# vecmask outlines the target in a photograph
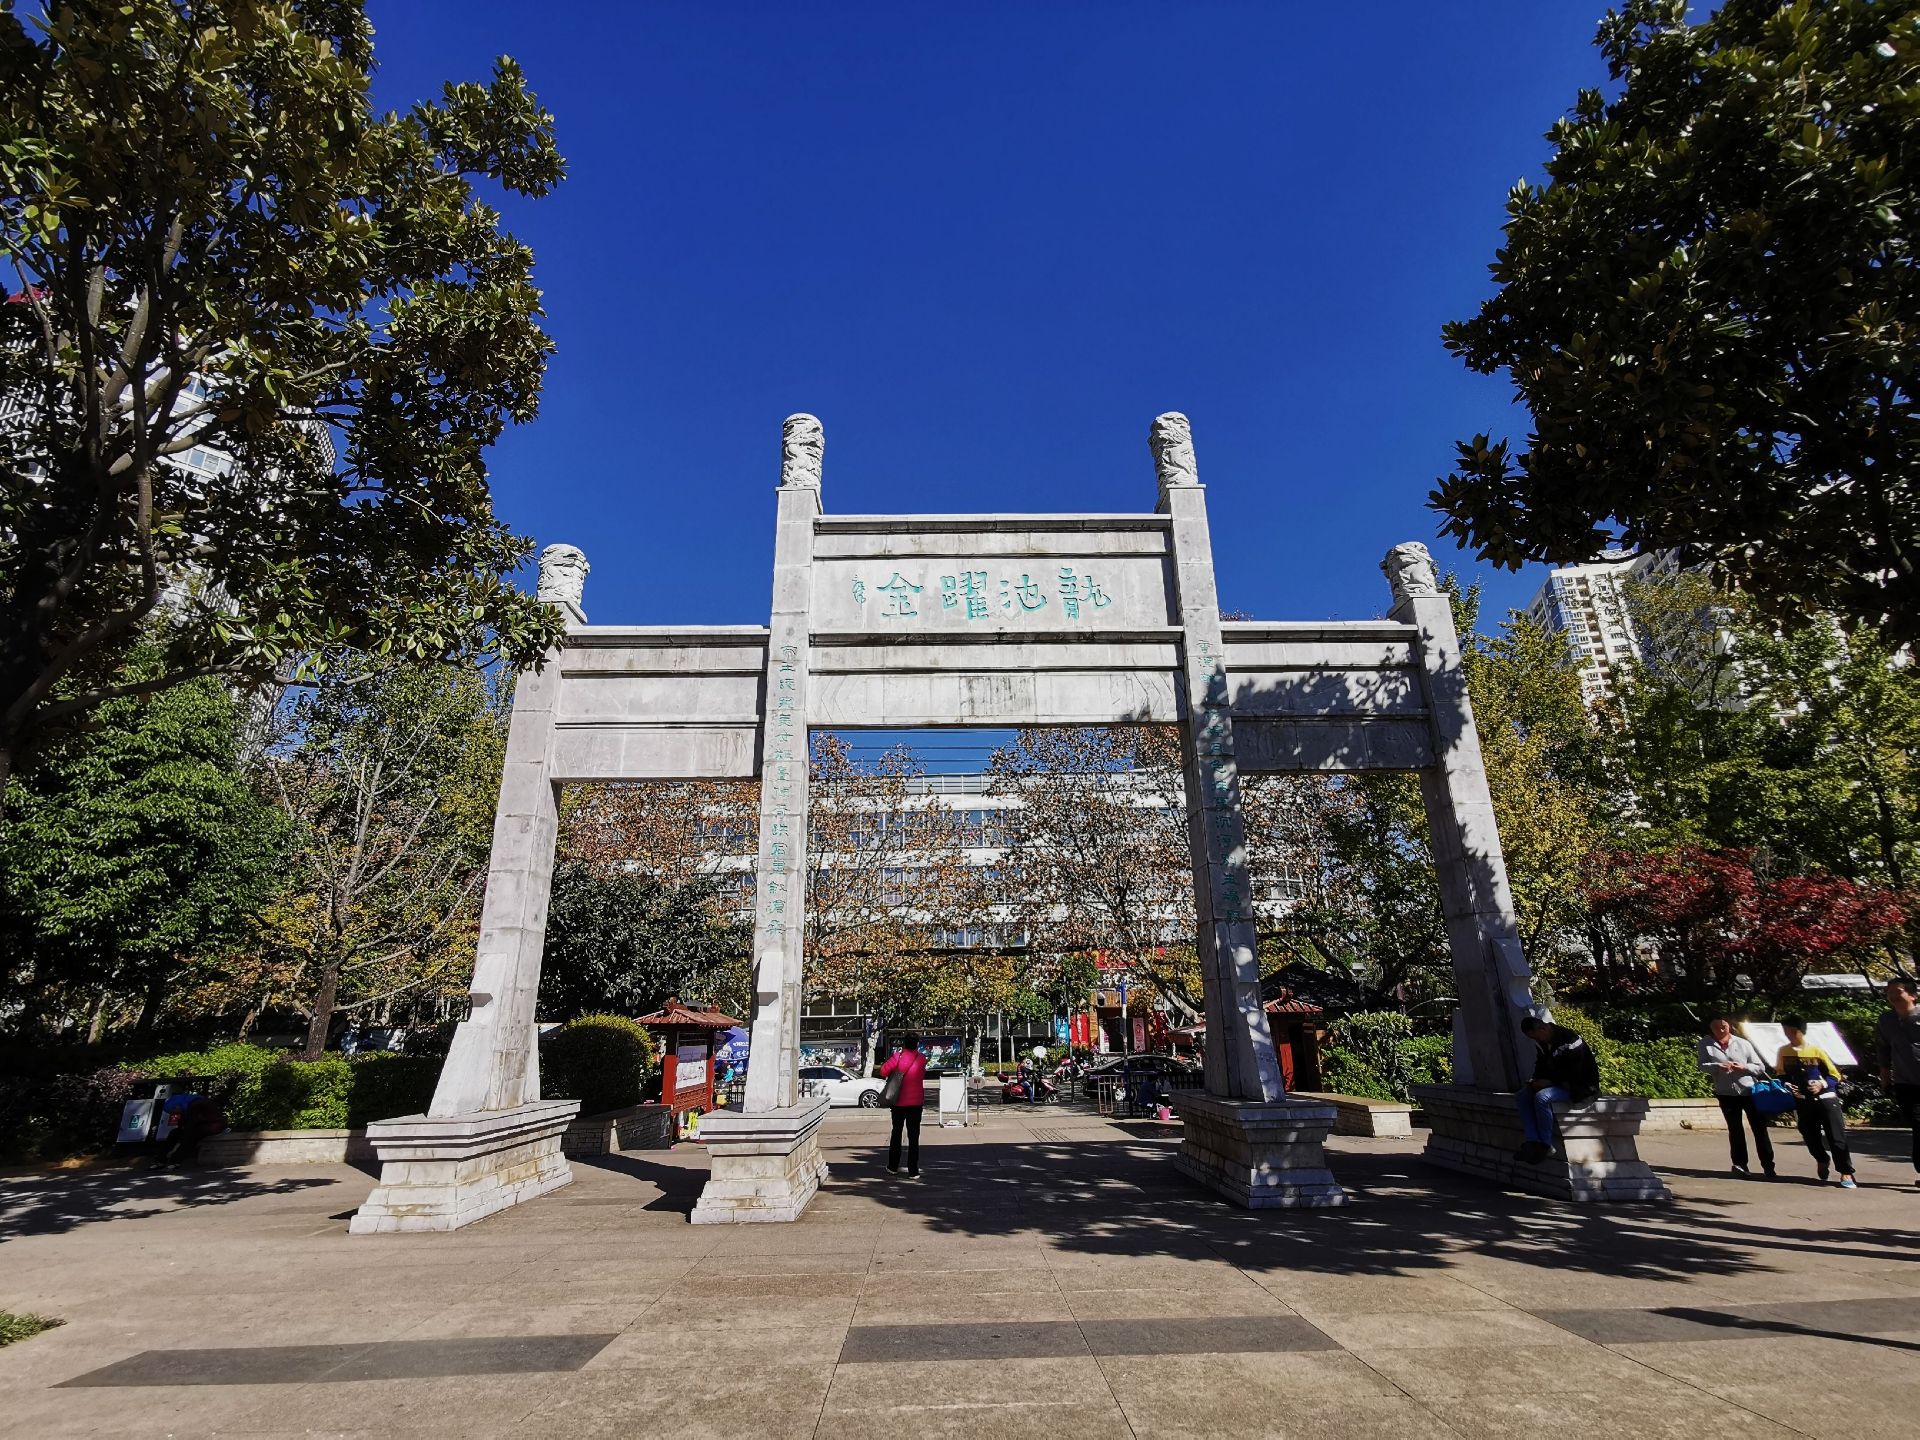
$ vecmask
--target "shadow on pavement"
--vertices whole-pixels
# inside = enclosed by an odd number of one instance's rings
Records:
[[[708,1171],[704,1161],[695,1167],[643,1160],[630,1152],[600,1155],[568,1157],[571,1164],[596,1168],[626,1175],[647,1182],[662,1191],[658,1197],[635,1207],[648,1212],[690,1215],[706,1180]]]
[[[1862,1255],[1892,1261],[1920,1259],[1910,1238],[1881,1230],[1804,1229],[1744,1224],[1733,1218],[1739,1201],[1682,1197],[1667,1205],[1576,1206],[1498,1190],[1424,1166],[1409,1153],[1341,1152],[1334,1168],[1353,1198],[1342,1210],[1237,1210],[1172,1169],[1174,1141],[1076,1144],[963,1142],[923,1150],[923,1180],[909,1185],[885,1174],[883,1147],[848,1147],[836,1153],[830,1198],[860,1197],[924,1221],[933,1232],[989,1239],[1043,1231],[1057,1250],[1096,1256],[1214,1258],[1245,1266],[1275,1265],[1306,1273],[1404,1275],[1442,1268],[1461,1252],[1565,1272],[1641,1280],[1686,1280],[1774,1271],[1766,1252]]]
[[[59,1234],[93,1222],[146,1218],[178,1209],[220,1205],[266,1196],[291,1194],[339,1182],[329,1177],[262,1179],[249,1178],[248,1172],[231,1169],[168,1171],[117,1167],[87,1171],[53,1171],[0,1177],[0,1242],[25,1236]]]

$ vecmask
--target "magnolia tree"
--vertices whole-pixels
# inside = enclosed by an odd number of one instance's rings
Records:
[[[1920,425],[1912,368],[1920,295],[1913,285],[1915,186],[1912,97],[1920,76],[1920,41],[1911,0],[1690,5],[1687,0],[1625,0],[1602,19],[1597,37],[1613,86],[1584,92],[1551,131],[1546,183],[1522,181],[1510,192],[1504,242],[1491,269],[1498,289],[1473,318],[1445,327],[1446,346],[1477,372],[1509,374],[1533,422],[1522,448],[1482,435],[1464,443],[1431,499],[1449,533],[1498,565],[1588,560],[1611,542],[1647,549],[1686,545],[1719,566],[1786,623],[1821,609],[1908,643],[1920,638]]]
[[[372,30],[360,0],[129,0],[112,4],[48,2],[0,9],[0,261],[10,295],[0,314],[0,785],[43,738],[108,701],[210,674],[262,682],[295,669],[318,675],[352,653],[423,658],[495,650],[516,667],[535,661],[559,637],[560,619],[506,580],[529,551],[492,513],[485,453],[506,424],[533,418],[549,351],[531,257],[473,186],[537,198],[562,178],[551,120],[504,57],[489,83],[448,85],[438,101],[380,114],[371,106]],[[121,650],[145,626],[158,663],[138,679],[115,672]],[[226,458],[185,466],[196,447]]]
[[[289,884],[262,916],[270,959],[261,977],[285,986],[278,996],[308,1014],[307,1055],[323,1051],[338,1015],[376,1013],[397,1001],[464,989],[475,955],[480,900],[505,740],[505,710],[477,670],[433,664],[385,667],[365,677],[330,676],[283,702],[278,737],[261,761],[265,785],[284,813],[293,837]]]

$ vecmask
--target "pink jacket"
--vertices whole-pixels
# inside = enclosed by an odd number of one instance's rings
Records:
[[[877,1072],[883,1079],[897,1072],[903,1076],[898,1105],[901,1109],[924,1106],[924,1079],[926,1064],[925,1056],[917,1050],[901,1050],[890,1057]]]

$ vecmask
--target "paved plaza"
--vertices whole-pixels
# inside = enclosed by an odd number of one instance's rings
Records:
[[[16,1174],[0,1182],[0,1308],[62,1316],[64,1327],[0,1350],[0,1415],[11,1435],[317,1434],[862,1436],[1369,1435],[1920,1435],[1920,1199],[1896,1134],[1860,1134],[1860,1192],[1817,1187],[1798,1144],[1782,1146],[1786,1182],[1726,1179],[1722,1135],[1647,1137],[1642,1149],[1676,1192],[1672,1206],[1577,1207],[1508,1194],[1420,1166],[1416,1140],[1334,1140],[1333,1164],[1355,1195],[1346,1210],[1248,1214],[1176,1174],[1169,1132],[1058,1111],[993,1111],[967,1131],[929,1129],[925,1180],[912,1185],[884,1173],[884,1115],[837,1113],[825,1131],[832,1181],[796,1225],[693,1227],[686,1222],[707,1168],[697,1147],[576,1163],[572,1187],[457,1233],[349,1238],[346,1220],[374,1183],[357,1169],[327,1166],[159,1175],[120,1168]]]

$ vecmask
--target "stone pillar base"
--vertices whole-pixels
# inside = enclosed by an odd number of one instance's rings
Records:
[[[1214,1189],[1242,1207],[1253,1209],[1341,1206],[1350,1198],[1328,1169],[1323,1144],[1337,1121],[1334,1105],[1290,1097],[1276,1102],[1245,1101],[1194,1092],[1176,1095],[1173,1103],[1183,1122],[1184,1138],[1176,1163],[1181,1172]]]
[[[830,1106],[825,1096],[790,1107],[755,1112],[713,1111],[702,1118],[699,1139],[709,1153],[712,1172],[689,1218],[695,1224],[790,1222],[799,1218],[829,1172],[818,1147],[818,1129]]]
[[[446,1117],[410,1116],[369,1124],[366,1136],[382,1165],[380,1182],[349,1222],[350,1234],[452,1230],[571,1182],[572,1174],[562,1152],[562,1137],[581,1105],[578,1100],[545,1100],[509,1109]]]
[[[1670,1189],[1638,1156],[1636,1138],[1649,1107],[1646,1099],[1605,1095],[1577,1105],[1555,1105],[1565,1157],[1552,1157],[1540,1164],[1526,1164],[1515,1155],[1525,1137],[1514,1094],[1451,1086],[1420,1086],[1413,1089],[1414,1102],[1423,1108],[1431,1129],[1423,1158],[1432,1165],[1487,1179],[1505,1187],[1570,1201],[1672,1200]]]

